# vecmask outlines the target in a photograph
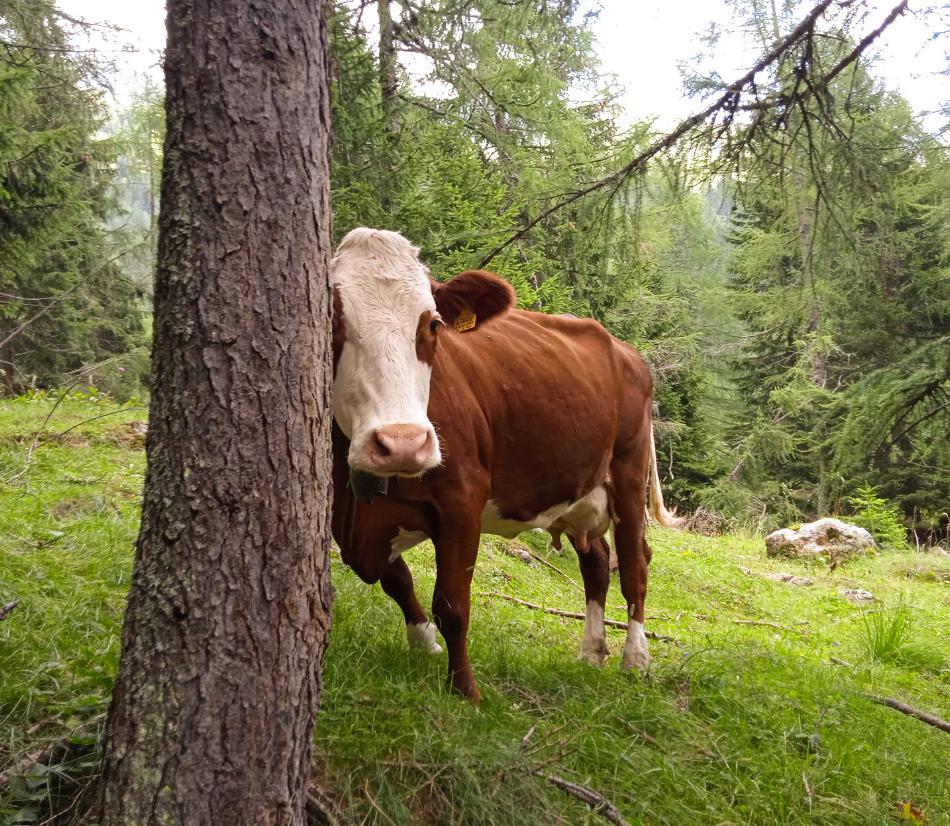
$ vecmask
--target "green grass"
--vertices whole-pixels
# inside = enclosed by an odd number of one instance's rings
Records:
[[[445,657],[408,654],[400,613],[378,587],[367,587],[334,557],[334,625],[325,663],[322,706],[315,733],[317,782],[361,824],[573,824],[606,822],[543,777],[551,773],[595,788],[612,801],[632,824],[891,824],[901,800],[924,809],[929,824],[950,823],[950,736],[867,699],[868,694],[891,696],[945,718],[950,716],[950,600],[946,559],[906,553],[858,559],[831,572],[819,565],[766,559],[761,537],[703,537],[654,530],[647,628],[681,643],[651,642],[654,664],[647,678],[619,672],[623,631],[607,629],[611,655],[601,670],[576,661],[583,625],[488,596],[491,591],[566,610],[583,610],[583,594],[573,553],[555,554],[534,534],[522,538],[569,576],[505,555],[501,540],[485,540],[476,570],[470,643],[483,700],[476,708],[444,690]],[[21,603],[0,625],[0,773],[52,742],[61,743],[53,774],[90,772],[89,748],[99,733],[117,660],[121,613],[129,579],[144,458],[133,420],[144,418],[140,409],[90,422],[57,439],[51,437],[86,418],[111,410],[106,403],[71,399],[56,410],[22,474],[26,454],[54,399],[0,402],[0,605],[16,598]],[[40,821],[54,784],[45,771],[10,784],[0,802],[0,823]],[[431,546],[424,545],[407,554],[423,602],[430,596],[434,574]],[[840,592],[847,587],[863,587],[878,598],[869,608],[852,605]],[[778,570],[813,578],[811,587],[793,587],[762,576]],[[623,619],[623,602],[613,582],[606,615]]]

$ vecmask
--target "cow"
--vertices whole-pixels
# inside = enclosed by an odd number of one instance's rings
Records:
[[[436,627],[448,649],[449,687],[477,703],[479,695],[467,651],[471,581],[482,532],[510,538],[527,529],[546,529],[556,540],[565,533],[577,551],[587,604],[580,658],[599,665],[605,657],[604,604],[609,581],[607,531],[612,528],[622,591],[628,607],[628,630],[620,666],[645,671],[650,660],[643,624],[650,549],[645,538],[646,488],[650,483],[650,513],[660,525],[678,526],[678,519],[664,506],[656,465],[652,425],[652,381],[649,369],[634,348],[613,338],[597,321],[516,310],[514,289],[497,275],[479,270],[464,271],[443,284],[431,279],[417,248],[397,232],[357,227],[346,235],[332,260],[330,274],[333,297],[333,534],[344,560],[365,583],[379,582],[404,613],[409,646],[439,654]],[[433,626],[415,595],[411,573],[401,554],[428,538],[434,543],[437,573],[432,603]]]

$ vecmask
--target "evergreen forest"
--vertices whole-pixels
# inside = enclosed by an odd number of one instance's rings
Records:
[[[522,308],[592,317],[643,352],[655,375],[659,463],[668,497],[698,532],[763,531],[827,514],[886,514],[895,544],[946,543],[950,521],[950,163],[946,142],[947,102],[937,101],[925,122],[887,82],[871,55],[883,25],[901,26],[904,3],[887,18],[865,5],[728,0],[734,22],[763,57],[743,79],[722,78],[699,60],[682,70],[698,116],[671,130],[626,118],[615,79],[601,72],[591,25],[597,10],[577,0],[378,2],[336,4],[331,19],[333,241],[358,224],[398,230],[418,245],[434,277],[444,279],[473,266],[495,271],[515,285]],[[0,0],[0,389],[10,397],[78,386],[124,401],[148,395],[148,343],[163,130],[162,89],[145,83],[122,111],[109,106],[109,61],[84,45],[97,23],[74,19],[49,0]],[[705,47],[715,56],[717,33],[711,29]]]

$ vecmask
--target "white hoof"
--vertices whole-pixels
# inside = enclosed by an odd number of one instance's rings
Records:
[[[648,643],[641,623],[630,619],[627,639],[624,647],[621,668],[626,671],[635,670],[644,673],[648,670],[650,663],[650,657]]]
[[[608,653],[606,643],[604,625],[604,608],[592,599],[586,606],[584,633],[580,649],[579,659],[599,667]]]
[[[602,641],[601,646],[589,648],[582,644],[578,659],[593,666],[601,666],[608,653],[606,646]]]
[[[416,624],[407,624],[406,629],[408,643],[410,650],[417,650],[432,654],[440,654],[443,650],[436,639],[436,628],[432,622]]]

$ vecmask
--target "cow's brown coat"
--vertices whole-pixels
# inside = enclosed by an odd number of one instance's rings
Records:
[[[410,571],[400,556],[390,563],[390,543],[400,529],[424,532],[435,544],[437,571],[432,615],[448,646],[451,685],[464,695],[479,699],[466,648],[472,574],[479,542],[482,510],[491,499],[504,517],[526,522],[558,503],[578,500],[609,478],[616,521],[614,525],[622,589],[630,607],[630,617],[642,623],[650,550],[645,539],[645,492],[651,452],[651,375],[635,349],[613,338],[595,321],[513,310],[508,313],[495,292],[488,306],[479,306],[480,289],[490,274],[474,272],[455,277],[468,283],[470,295],[453,294],[452,302],[438,307],[447,324],[464,308],[483,318],[502,311],[501,315],[469,332],[429,331],[430,318],[419,318],[416,352],[433,366],[428,413],[442,444],[443,463],[422,477],[391,480],[388,495],[368,503],[355,499],[348,487],[347,440],[337,428],[334,437],[335,498],[332,530],[345,560],[365,582],[379,582],[401,607],[407,623],[424,623],[428,620],[414,593]],[[589,543],[588,550],[579,554],[587,599],[603,606],[607,587],[607,543],[601,536],[570,537],[576,546]],[[346,330],[342,318],[335,327]]]

